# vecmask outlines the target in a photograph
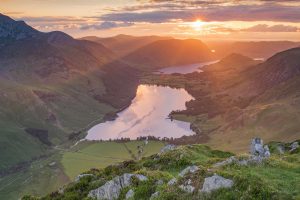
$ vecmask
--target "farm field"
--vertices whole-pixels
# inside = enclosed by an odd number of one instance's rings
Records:
[[[64,169],[65,174],[72,180],[79,174],[92,168],[103,168],[109,165],[115,164],[123,161],[128,160],[136,159],[138,156],[138,146],[143,144],[145,142],[139,141],[131,141],[126,143],[108,142],[83,142],[81,143],[70,151],[64,153],[62,157],[61,163]],[[164,145],[164,143],[160,141],[151,141],[144,147],[144,151],[142,154],[143,157],[149,156],[153,154],[158,153]]]

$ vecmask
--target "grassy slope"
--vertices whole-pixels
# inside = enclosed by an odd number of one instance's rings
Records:
[[[124,199],[126,192],[132,188],[135,192],[134,199],[149,199],[151,195],[156,191],[160,192],[158,199],[164,200],[167,199],[173,200],[194,199],[251,199],[255,200],[272,199],[298,199],[300,196],[300,173],[299,169],[300,161],[299,152],[294,154],[286,153],[283,155],[278,155],[272,151],[272,157],[260,165],[239,166],[234,164],[228,165],[221,168],[214,168],[213,164],[232,155],[231,153],[213,150],[206,146],[202,145],[189,145],[187,146],[182,146],[173,151],[168,152],[159,156],[155,155],[145,158],[137,162],[128,162],[98,170],[93,170],[86,173],[94,173],[96,177],[86,177],[65,187],[63,194],[55,193],[42,198],[43,200],[66,199],[84,199],[90,190],[97,188],[115,176],[125,173],[138,173],[146,175],[149,179],[145,182],[135,184],[129,188],[125,188],[121,193],[120,199]],[[206,195],[197,192],[190,194],[180,190],[178,186],[190,178],[197,191],[202,185],[205,177],[213,175],[215,173],[234,180],[234,186],[230,189],[220,189]],[[178,173],[184,168],[192,164],[200,166],[200,171],[193,175],[189,175],[184,178],[178,177]],[[167,186],[167,181],[174,177],[178,178],[178,185],[171,186]],[[158,180],[164,180],[164,185],[158,185],[154,183]],[[236,157],[244,158],[247,155],[241,155]],[[27,196],[25,199],[34,199]]]
[[[116,111],[112,107],[98,102],[87,94],[85,87],[81,85],[80,80],[76,80],[72,83],[53,86],[41,85],[35,86],[7,83],[8,87],[3,84],[1,85],[3,97],[0,100],[2,106],[0,115],[1,123],[1,141],[5,147],[2,152],[0,160],[1,165],[0,169],[4,169],[10,166],[40,155],[48,148],[23,130],[25,128],[36,128],[48,130],[49,140],[54,144],[58,145],[63,141],[67,140],[69,134],[73,132],[77,132],[86,128],[94,121],[101,120],[104,115],[109,112]],[[57,95],[56,99],[52,101],[43,101],[33,93],[33,89]],[[46,120],[52,114],[56,118],[55,122]],[[8,159],[7,157],[13,152],[14,152],[14,159]],[[101,81],[98,81],[100,88],[101,86]]]

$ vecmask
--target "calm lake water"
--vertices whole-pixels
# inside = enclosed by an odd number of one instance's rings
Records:
[[[216,61],[212,61],[208,62],[198,63],[188,65],[178,66],[174,66],[161,69],[157,72],[155,73],[162,74],[170,74],[175,73],[186,74],[194,72],[202,72],[201,67],[204,67],[202,66],[213,64],[218,62],[218,60]]]
[[[134,139],[140,136],[145,136],[168,137],[178,138],[185,135],[192,135],[195,133],[190,130],[190,123],[167,119],[170,112],[174,110],[181,110],[185,109],[185,102],[189,101],[194,98],[183,89],[174,89],[166,87],[151,85],[140,85],[137,90],[137,94],[131,105],[126,109],[118,114],[120,116],[115,120],[99,124],[90,129],[86,138],[88,140],[106,140],[124,137]]]

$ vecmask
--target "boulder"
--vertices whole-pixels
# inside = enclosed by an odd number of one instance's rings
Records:
[[[102,186],[97,189],[93,190],[89,192],[88,197],[95,198],[99,200],[105,199],[107,200],[111,200],[116,199],[119,197],[120,193],[123,188],[128,187],[132,184],[132,177],[134,177],[141,181],[143,181],[147,180],[147,177],[142,175],[136,174],[130,174],[126,173],[121,176],[118,176],[111,180],[107,182]]]
[[[130,199],[134,197],[134,192],[131,188],[126,194],[126,198],[125,196],[126,199]]]
[[[267,157],[266,158],[270,157],[270,151],[268,145],[263,145],[263,140],[259,138],[254,138],[251,143],[251,147],[250,152],[251,150],[251,155],[263,157]]]
[[[184,177],[186,174],[191,173],[193,174],[194,173],[198,171],[199,169],[199,167],[194,165],[195,166],[189,166],[180,172],[179,175],[180,177]]]
[[[263,140],[259,138],[256,138],[252,139],[250,150],[251,150],[251,154],[253,155],[264,156],[264,151],[265,153],[263,146]]]
[[[216,174],[215,175],[207,178],[206,177],[202,188],[200,191],[201,192],[206,192],[208,193],[214,190],[216,190],[222,188],[229,188],[233,186],[233,182],[232,180],[223,178],[223,177]]]
[[[167,183],[169,187],[170,186],[175,185],[177,183],[177,179],[175,178],[172,179]]]
[[[170,144],[165,146],[160,150],[160,154],[168,152],[173,150],[176,149],[176,145]]]
[[[293,152],[299,148],[299,143],[297,142],[293,142],[290,146],[291,150],[290,148],[290,152]]]

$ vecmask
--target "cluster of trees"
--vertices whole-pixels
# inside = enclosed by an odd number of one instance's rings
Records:
[[[169,141],[173,141],[174,139],[173,137],[169,138],[165,137],[161,138],[162,137],[148,136],[140,136],[139,138],[138,136],[136,140],[141,141],[147,140],[156,141],[164,141],[168,142]]]
[[[112,141],[120,143],[127,142],[128,142],[132,139],[128,138],[123,137],[125,138],[123,138],[122,136],[121,138],[113,139],[114,140],[110,139],[108,140],[111,141]]]
[[[145,140],[152,141],[158,141],[171,142],[175,140],[172,136],[171,138],[166,137],[160,138],[162,137],[148,136],[141,136],[136,138],[137,141],[147,141]],[[128,142],[132,140],[130,138],[122,137],[120,138],[114,139],[110,139],[107,141],[113,142],[111,141],[116,142],[122,143],[123,142]],[[101,139],[102,140],[98,140],[101,142],[105,141]]]

